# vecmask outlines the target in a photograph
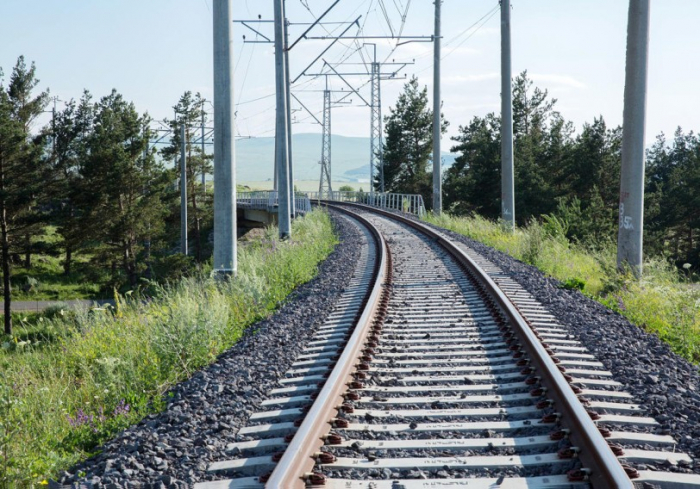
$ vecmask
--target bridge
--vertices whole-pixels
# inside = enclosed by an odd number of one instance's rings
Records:
[[[347,191],[321,192],[296,192],[294,196],[294,215],[303,215],[310,211],[313,203],[332,202],[359,203],[382,209],[398,211],[419,217],[423,217],[427,213],[422,195],[416,194],[382,193],[371,193]],[[238,192],[236,197],[238,226],[247,229],[277,224],[279,211],[279,193],[275,191],[254,191],[250,192]]]

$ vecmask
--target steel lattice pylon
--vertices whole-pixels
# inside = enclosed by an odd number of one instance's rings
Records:
[[[319,186],[319,196],[328,195],[332,192],[331,179],[331,100],[330,98],[331,94],[330,90],[324,90],[323,113],[322,151],[320,165],[321,163],[321,172]]]
[[[384,177],[382,152],[383,148],[382,143],[381,95],[380,82],[380,63],[374,62],[371,65],[371,104],[370,108],[371,112],[370,149],[370,192],[373,192],[375,169],[379,172],[380,186],[381,192],[384,192]]]

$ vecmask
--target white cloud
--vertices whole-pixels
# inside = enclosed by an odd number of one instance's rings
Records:
[[[414,42],[410,43],[404,44],[399,47],[401,60],[429,58],[432,60],[434,50],[432,42],[428,43],[424,42]],[[442,56],[469,56],[481,54],[480,50],[471,47],[461,46],[454,47],[452,46],[446,45],[442,47]]]
[[[450,84],[471,83],[476,82],[487,81],[497,79],[500,77],[500,73],[490,72],[492,73],[487,73],[468,75],[453,75],[442,77],[442,84]]]
[[[538,82],[552,83],[552,84],[569,87],[571,88],[582,89],[586,88],[586,85],[573,77],[568,75],[544,74],[537,74],[533,73],[528,75],[533,81]]]
[[[498,27],[480,27],[474,34],[474,35],[481,36],[487,36],[500,35],[500,28]]]
[[[443,57],[452,56],[470,56],[477,55],[482,53],[482,51],[474,48],[462,46],[452,48],[449,46],[445,46],[447,47],[442,48]]]

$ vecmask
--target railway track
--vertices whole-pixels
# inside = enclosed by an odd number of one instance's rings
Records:
[[[329,317],[262,407],[238,433],[239,441],[227,447],[232,458],[214,463],[207,470],[221,479],[196,485],[198,489],[323,487],[335,489],[494,488],[605,488],[628,487],[700,488],[700,476],[684,472],[694,462],[687,454],[676,452],[674,438],[658,432],[658,425],[612,378],[612,374],[556,322],[556,318],[497,267],[465,246],[411,219],[359,206],[341,208],[364,233],[366,243],[349,285]]]

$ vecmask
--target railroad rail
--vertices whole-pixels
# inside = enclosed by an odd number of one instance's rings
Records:
[[[332,489],[497,488],[633,488],[635,482],[666,488],[700,488],[700,476],[671,469],[693,463],[687,454],[675,452],[673,437],[655,433],[656,421],[643,415],[643,411],[586,349],[564,331],[543,307],[488,260],[417,220],[361,204],[328,204],[346,214],[364,232],[367,243],[350,284],[335,310],[317,331],[315,337],[262,407],[238,433],[239,441],[228,446],[233,458],[210,465],[209,472],[230,478],[198,484],[197,489],[326,487]],[[656,470],[636,470],[634,462]]]

